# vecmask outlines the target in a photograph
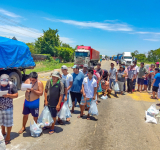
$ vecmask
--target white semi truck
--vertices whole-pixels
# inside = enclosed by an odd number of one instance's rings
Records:
[[[128,66],[132,64],[135,59],[136,58],[132,57],[131,52],[123,52],[120,62],[122,63],[120,64],[124,64]]]

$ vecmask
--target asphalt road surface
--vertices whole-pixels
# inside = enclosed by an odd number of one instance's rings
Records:
[[[49,130],[44,131],[42,135],[38,138],[34,138],[30,136],[29,126],[32,119],[31,114],[28,121],[26,130],[23,134],[19,135],[18,132],[20,130],[22,123],[22,112],[24,100],[24,92],[19,91],[19,98],[14,99],[14,124],[11,135],[11,143],[7,147],[8,150],[58,150],[64,149],[67,150],[151,150],[160,150],[160,125],[145,123],[144,117],[145,115],[145,110],[147,110],[152,103],[157,103],[157,100],[151,100],[149,94],[145,93],[141,93],[127,94],[124,96],[119,96],[119,94],[117,99],[113,95],[106,100],[101,100],[98,106],[99,114],[97,117],[92,117],[91,120],[86,120],[86,117],[78,119],[77,117],[79,113],[79,107],[76,107],[75,115],[73,113],[70,123],[65,123],[65,125],[60,125],[56,124],[55,130],[57,132],[51,135],[48,134]],[[44,86],[49,77],[50,73],[42,73],[44,74],[39,74],[39,79],[43,82]],[[102,61],[102,68],[109,70],[111,61]],[[44,100],[43,95],[40,100],[40,113],[43,108]],[[73,69],[68,69],[70,73]]]

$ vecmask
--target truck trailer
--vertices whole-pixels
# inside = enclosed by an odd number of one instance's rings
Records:
[[[19,90],[21,87],[22,80],[24,80],[28,77],[25,73],[26,69],[32,69],[35,67],[35,63],[32,58],[31,53],[28,46],[24,43],[19,41],[3,37],[0,37],[0,75],[4,74],[4,73],[9,75],[11,81],[16,85]]]
[[[84,64],[87,64],[88,66],[95,65],[98,63],[100,57],[99,53],[100,55],[100,52],[92,48],[90,47],[92,46],[78,46],[76,50],[75,49],[74,64],[79,66],[82,67],[83,67]]]

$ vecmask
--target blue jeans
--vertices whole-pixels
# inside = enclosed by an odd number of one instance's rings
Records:
[[[112,86],[112,82],[114,86],[115,84],[115,79],[109,79],[110,88],[112,89],[111,84]]]

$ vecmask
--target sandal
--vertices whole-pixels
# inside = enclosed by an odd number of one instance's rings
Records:
[[[22,129],[17,133],[22,134],[25,130],[26,132],[26,129],[22,130]]]
[[[52,128],[49,132],[50,135],[54,133],[55,131],[55,129],[52,130]]]
[[[87,120],[90,120],[90,117],[87,117]]]
[[[157,97],[153,98],[153,96],[149,97],[152,99],[157,99],[155,98]]]
[[[60,120],[56,122],[58,122],[58,124],[63,125],[65,124]]]
[[[160,103],[157,104],[155,105],[160,107]]]
[[[12,140],[5,140],[5,143],[6,145],[11,143],[9,142]]]

